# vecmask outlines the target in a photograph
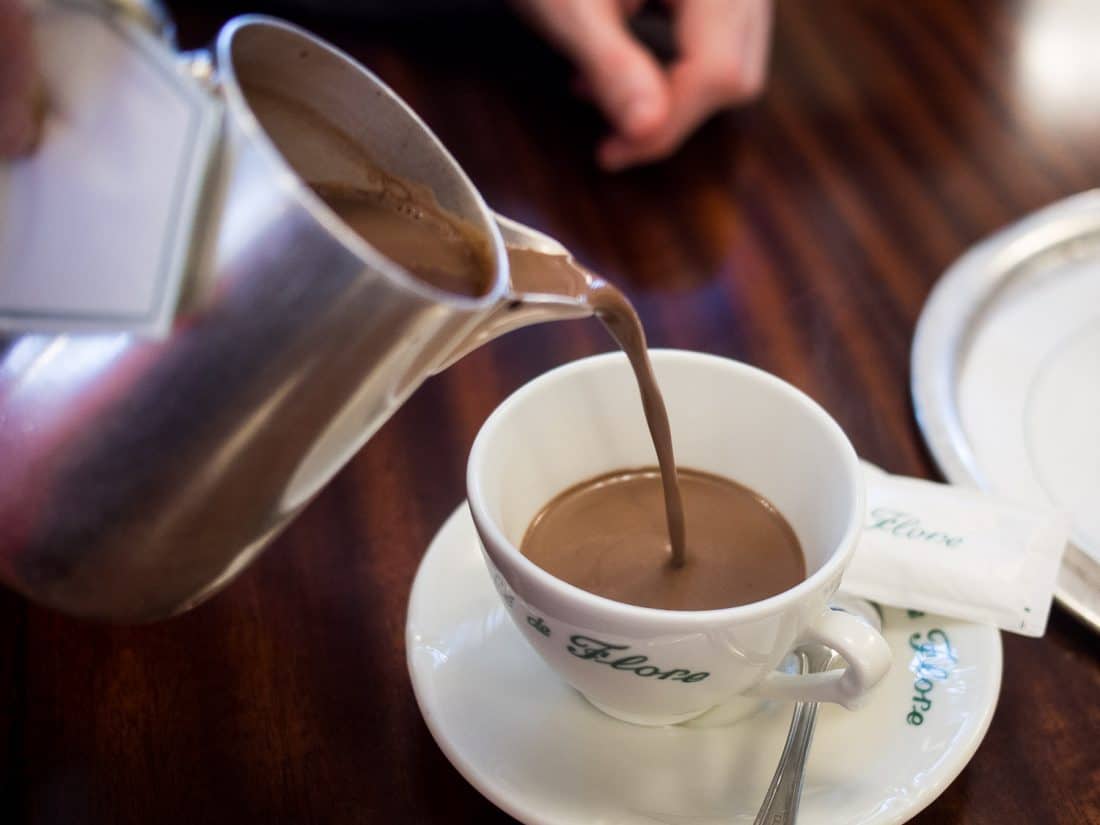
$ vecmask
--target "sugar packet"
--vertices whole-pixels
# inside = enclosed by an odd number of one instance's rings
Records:
[[[867,512],[862,538],[840,586],[843,591],[892,606],[915,609],[997,626],[1005,630],[1029,636],[1042,636],[1046,627],[1059,566],[1068,538],[1068,525],[1062,515],[1041,506],[1027,506],[976,490],[892,475],[866,464]]]

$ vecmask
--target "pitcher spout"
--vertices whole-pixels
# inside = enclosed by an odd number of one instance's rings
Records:
[[[585,318],[595,314],[588,298],[596,278],[576,262],[569,250],[552,237],[496,213],[495,218],[506,246],[509,271],[509,286],[501,300],[466,336],[460,339],[435,371],[441,371],[483,344],[513,330],[543,322]]]

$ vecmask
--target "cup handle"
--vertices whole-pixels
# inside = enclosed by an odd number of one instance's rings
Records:
[[[832,670],[824,673],[797,675],[773,672],[748,692],[752,695],[781,700],[837,703],[850,710],[857,708],[866,694],[886,675],[892,660],[892,653],[884,638],[861,619],[845,612],[827,609],[822,615],[800,638],[797,647],[807,643],[820,643],[833,649],[845,659],[847,666],[842,670]]]

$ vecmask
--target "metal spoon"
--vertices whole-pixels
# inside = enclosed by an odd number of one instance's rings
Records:
[[[795,707],[785,746],[762,805],[754,821],[754,825],[793,825],[796,820],[803,786],[805,767],[814,732],[819,703],[814,702],[798,702]],[[833,650],[822,645],[809,645],[796,652],[801,673],[819,673],[827,671],[839,657]],[[831,605],[832,609],[846,612],[861,618],[877,630],[881,630],[881,618],[876,608],[869,602],[851,597],[840,597]]]

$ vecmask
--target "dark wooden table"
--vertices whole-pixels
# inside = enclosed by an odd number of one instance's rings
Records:
[[[908,387],[909,347],[922,302],[943,269],[974,241],[1029,211],[1100,182],[1100,81],[1070,66],[1081,25],[1058,25],[1058,3],[984,0],[791,2],[780,4],[772,79],[765,99],[750,109],[714,120],[667,163],[623,175],[602,175],[589,160],[601,121],[567,93],[568,67],[506,15],[385,23],[297,17],[363,59],[427,118],[496,208],[550,232],[630,293],[655,345],[691,348],[743,359],[790,380],[821,402],[842,424],[863,456],[894,472],[937,478],[914,423]],[[509,822],[460,777],[434,744],[417,710],[407,677],[403,639],[406,600],[418,560],[436,529],[462,498],[465,456],[480,423],[508,392],[556,364],[610,348],[596,323],[575,322],[522,331],[485,348],[425,385],[256,564],[222,594],[186,616],[151,626],[124,629],[78,622],[0,594],[0,818],[37,823],[390,822]],[[1005,676],[998,710],[983,746],[954,784],[915,821],[919,823],[1100,823],[1100,663],[1098,638],[1057,607],[1042,641],[1005,635]],[[228,13],[177,6],[184,45],[201,45]]]

